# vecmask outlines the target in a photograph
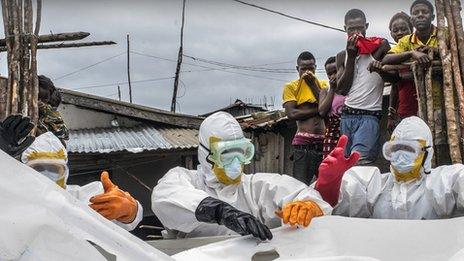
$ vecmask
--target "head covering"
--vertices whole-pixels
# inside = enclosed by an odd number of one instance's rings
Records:
[[[217,179],[212,169],[213,167],[212,163],[207,158],[209,154],[211,138],[220,141],[234,140],[244,138],[243,132],[237,120],[231,115],[225,112],[217,112],[207,117],[200,126],[199,133],[199,141],[202,146],[198,146],[198,159],[200,163],[199,172],[203,174],[207,184],[210,186],[216,186],[220,184]]]
[[[415,116],[414,116],[403,119],[394,130],[392,134],[392,139],[399,140],[423,140],[426,142],[425,146],[427,147],[426,151],[428,152],[423,165],[423,171],[426,173],[430,173],[432,167],[433,149],[433,142],[432,135],[431,131],[429,127],[423,120]]]
[[[67,165],[68,158],[66,149],[58,138],[51,132],[46,132],[36,138],[34,142],[22,153],[21,160],[24,163],[28,165],[43,164],[52,164],[62,166],[65,168],[65,183],[68,177],[69,171]]]

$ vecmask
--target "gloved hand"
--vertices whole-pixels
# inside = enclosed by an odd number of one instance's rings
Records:
[[[268,227],[260,222],[257,218],[250,214],[240,211],[229,204],[220,200],[210,197],[208,197],[200,202],[195,212],[195,216],[198,221],[223,225],[241,235],[245,235],[252,234],[253,236],[262,240],[271,240],[273,236]]]
[[[138,208],[137,202],[129,193],[122,190],[118,188],[118,186],[114,185],[109,178],[108,174],[105,170],[101,175],[101,181],[104,189],[104,193],[93,197],[89,200],[92,204],[88,205],[93,209],[109,220],[116,220],[126,224],[133,222],[136,216]]]
[[[23,117],[20,115],[9,115],[4,121],[0,123],[0,149],[9,154],[10,156],[15,157],[19,155],[28,147],[32,144],[35,138],[32,136],[28,136],[28,135],[34,127],[34,125],[28,117]]]
[[[291,226],[298,225],[306,227],[310,224],[312,218],[322,216],[324,215],[318,204],[314,202],[309,200],[310,201],[297,201],[289,203],[284,206],[282,210],[275,212],[277,216],[283,219],[284,224],[290,223]]]
[[[345,148],[348,141],[348,137],[343,134],[340,138],[336,147],[322,162],[319,167],[319,176],[317,180],[315,185],[315,189],[320,193],[323,199],[331,205],[335,206],[338,202],[342,178],[344,173],[358,162],[360,155],[357,151],[353,151],[349,158],[345,158],[344,153]]]

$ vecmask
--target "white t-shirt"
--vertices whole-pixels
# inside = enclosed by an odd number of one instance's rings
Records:
[[[382,99],[384,84],[383,80],[378,73],[372,73],[368,71],[368,66],[375,59],[369,54],[365,55],[360,55],[356,57],[353,82],[351,88],[346,97],[345,105],[355,109],[374,111],[378,111],[382,110]]]

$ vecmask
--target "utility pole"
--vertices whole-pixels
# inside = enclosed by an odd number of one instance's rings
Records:
[[[178,58],[175,76],[173,93],[171,105],[171,112],[175,112],[176,111],[177,95],[179,79],[179,76],[182,62],[183,54],[183,32],[185,20],[185,10],[186,0],[183,0],[182,13],[181,31],[180,34],[180,46],[178,54]]]
[[[128,78],[129,94],[129,98],[131,104],[132,102],[132,92],[130,76],[130,49],[129,34],[127,34],[127,72]]]
[[[119,85],[117,86],[118,88],[118,100],[121,101],[121,90]]]

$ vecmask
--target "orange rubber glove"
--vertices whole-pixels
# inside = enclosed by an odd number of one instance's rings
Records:
[[[93,197],[89,200],[92,204],[88,205],[93,209],[109,220],[116,220],[126,224],[133,222],[136,216],[138,208],[138,203],[129,193],[124,191],[120,189],[116,185],[112,183],[107,172],[105,170],[101,175],[101,181],[104,189],[104,193],[97,195]]]
[[[318,204],[312,201],[295,201],[285,205],[282,210],[275,212],[277,216],[283,219],[284,224],[288,224],[289,222],[291,226],[299,225],[306,227],[310,224],[312,218],[322,216],[324,215]]]

